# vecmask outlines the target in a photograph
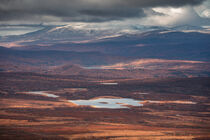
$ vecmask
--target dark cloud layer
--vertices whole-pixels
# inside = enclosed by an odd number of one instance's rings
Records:
[[[54,21],[52,20],[71,21],[96,22],[112,20],[118,20],[126,18],[138,17],[142,17],[146,16],[143,9],[147,8],[163,6],[182,7],[180,6],[192,5],[190,6],[199,5],[206,0],[0,0],[0,21],[16,21],[20,20],[25,21],[49,20]]]

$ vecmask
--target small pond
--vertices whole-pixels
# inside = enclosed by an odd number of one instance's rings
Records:
[[[129,106],[142,106],[144,105],[140,103],[142,102],[137,100],[126,98],[96,98],[98,99],[82,100],[70,100],[68,101],[78,105],[83,105],[90,106],[96,108],[107,108],[112,109],[125,108],[129,108]]]
[[[35,91],[31,92],[27,92],[28,94],[41,95],[54,98],[58,98],[59,96],[53,94],[47,93],[43,91]]]
[[[118,85],[118,83],[100,83],[103,85]]]

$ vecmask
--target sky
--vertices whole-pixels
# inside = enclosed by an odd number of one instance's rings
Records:
[[[99,28],[124,28],[128,26],[134,25],[136,26],[140,25],[159,26],[174,26],[185,25],[206,26],[210,26],[210,0],[0,0],[0,24],[41,24],[39,23],[48,24],[52,24],[61,25],[66,24],[71,25],[78,28],[86,27]]]

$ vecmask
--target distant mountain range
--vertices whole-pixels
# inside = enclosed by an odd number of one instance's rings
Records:
[[[131,57],[136,59],[141,58],[147,58],[170,59],[188,60],[209,61],[210,59],[210,45],[209,37],[210,39],[210,34],[199,32],[205,29],[201,27],[184,25],[185,26],[181,26],[170,28],[165,28],[156,26],[148,27],[134,27],[145,32],[139,32],[131,34],[114,34],[110,31],[73,29],[72,27],[68,26],[48,26],[41,30],[23,35],[15,36],[2,37],[0,43],[1,46],[7,46],[15,48],[13,49],[26,50],[45,50],[62,51],[85,52],[99,52],[105,54],[117,56]],[[191,32],[183,32],[183,30],[188,30]]]
[[[90,41],[96,40],[102,38],[108,38],[114,36],[118,36],[126,34],[128,32],[111,30],[111,29],[107,30],[82,28],[73,28],[72,26],[68,25],[59,26],[53,25],[48,26],[40,25],[31,25],[31,29],[32,28],[37,27],[35,28],[40,28],[40,30],[28,33],[22,35],[18,35],[2,36],[0,39],[1,42],[8,42],[15,41],[30,40],[32,44],[43,43],[45,43],[41,41],[45,41],[49,43],[61,42],[64,41],[68,42],[85,41],[89,40]],[[147,32],[156,31],[203,31],[206,29],[198,26],[182,25],[184,26],[170,27],[150,26],[141,26],[137,25],[139,26],[132,26],[127,29],[133,32],[130,32],[136,34]],[[11,29],[18,28],[16,29],[20,28],[19,30],[24,27],[30,27],[29,25],[19,25],[15,26],[7,25],[0,25],[0,28],[4,28],[10,31],[10,28],[5,28],[6,27],[11,27]]]
[[[130,76],[134,71],[132,73],[128,72],[133,68],[136,74],[132,75],[140,76],[143,70],[136,70],[138,69],[142,69],[147,72],[148,76],[152,69],[154,74],[155,68],[158,68],[158,72],[163,71],[167,73],[166,71],[171,71],[170,67],[174,67],[176,71],[187,73],[186,70],[183,71],[182,67],[190,67],[196,71],[196,73],[189,71],[193,75],[197,75],[201,74],[205,75],[209,75],[208,68],[210,57],[210,34],[206,33],[202,27],[190,26],[185,25],[171,28],[167,28],[152,26],[154,27],[131,27],[137,30],[141,30],[141,32],[136,32],[131,34],[125,33],[114,33],[111,31],[74,29],[69,26],[47,26],[43,29],[38,31],[22,35],[8,36],[0,38],[0,45],[6,47],[0,47],[0,70],[5,71],[24,71],[23,66],[27,72],[28,71],[69,74],[73,71],[81,74],[81,72],[95,76],[96,73],[102,72],[104,74],[97,74],[102,76],[119,73],[123,74],[117,69],[116,64],[123,63],[123,72]],[[154,61],[145,65],[141,68],[133,62],[140,61],[146,59],[157,60],[164,60],[164,63],[161,61],[154,63]],[[99,67],[103,69],[101,66],[108,67],[112,66],[113,70],[88,70],[81,67]],[[203,63],[190,63],[190,61],[206,61]],[[175,63],[169,60],[176,60],[177,63]],[[204,71],[201,70],[203,66]],[[149,66],[151,69],[147,69]]]

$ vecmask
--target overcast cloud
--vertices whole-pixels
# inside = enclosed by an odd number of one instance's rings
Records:
[[[2,23],[18,21],[21,22],[29,22],[27,23],[34,22],[103,22],[117,20],[125,20],[133,18],[145,18],[157,15],[162,15],[166,14],[156,11],[152,10],[152,8],[159,7],[176,7],[174,8],[185,7],[199,6],[206,0],[0,0],[0,22]]]

